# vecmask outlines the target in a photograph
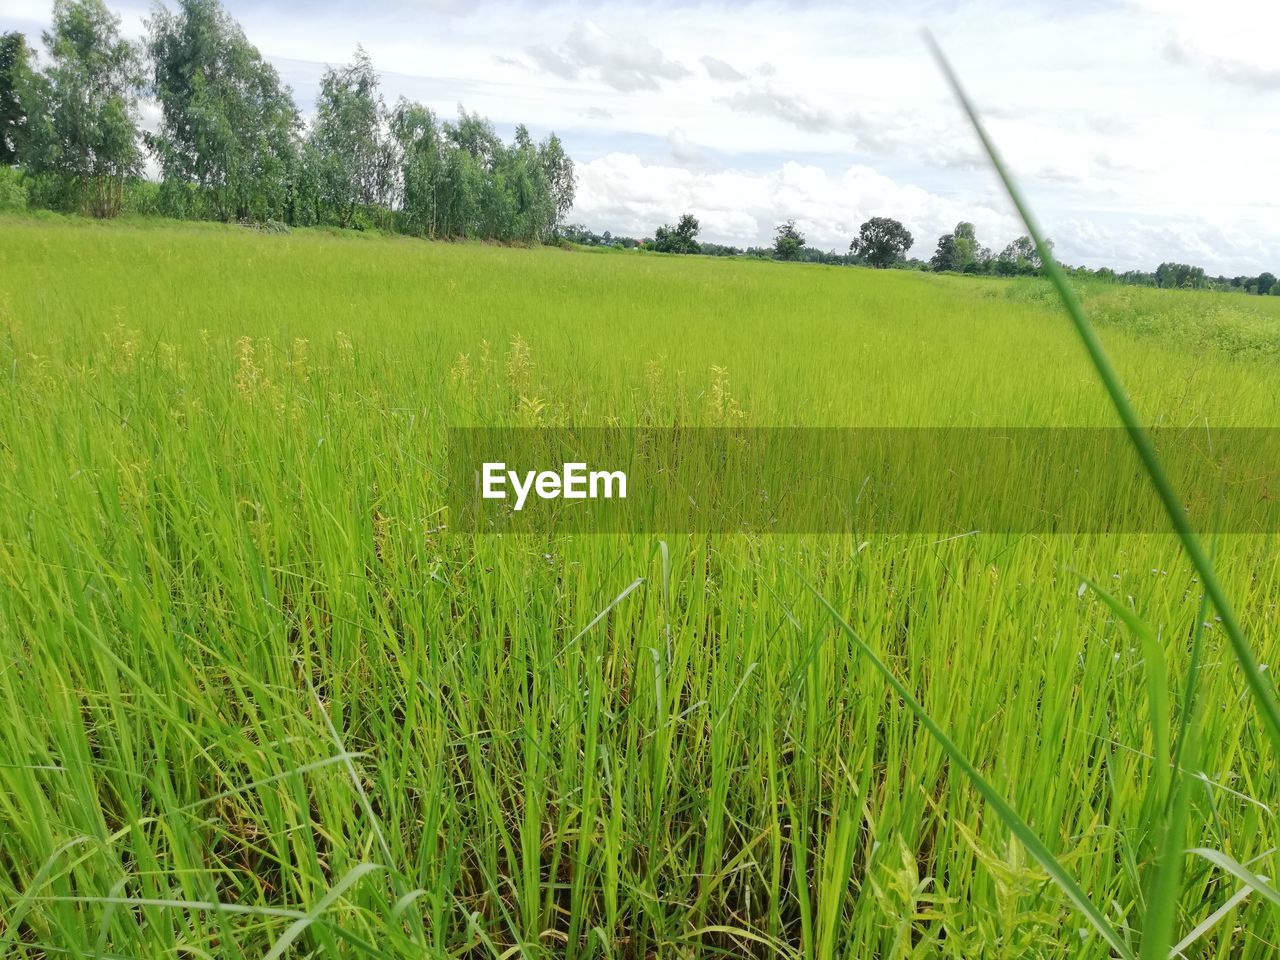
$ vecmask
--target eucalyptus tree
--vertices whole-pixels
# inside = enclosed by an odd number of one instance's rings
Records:
[[[551,238],[558,218],[556,203],[547,173],[543,147],[535,145],[527,128],[522,124],[517,126],[513,144],[505,151],[503,167],[498,170],[496,179],[504,188],[509,198],[510,218],[505,230],[506,238],[528,243]]]
[[[443,165],[444,169],[438,192],[439,236],[451,238],[475,237],[479,235],[480,212],[484,187],[488,174],[480,160],[448,139],[444,142]]]
[[[119,35],[119,21],[100,0],[54,0],[50,29],[42,34],[49,64],[37,72],[19,67],[14,68],[17,95],[25,122],[15,129],[16,158],[29,174],[54,176],[71,188],[82,212],[109,218],[121,210],[125,180],[138,175],[142,166],[137,121],[137,107],[142,78],[137,48]]]
[[[208,199],[212,215],[221,220],[283,218],[290,202],[290,186],[297,166],[300,119],[290,91],[217,0],[179,0],[176,11],[159,5],[148,22],[147,47],[153,70],[151,88],[161,107],[161,128],[146,141],[159,161],[164,178],[171,185],[195,185],[199,197]]]
[[[441,125],[433,112],[421,104],[401,99],[391,113],[390,129],[399,168],[398,173],[402,224],[407,233],[426,237],[438,237],[441,223],[440,196],[445,167]]]
[[[16,30],[0,35],[0,165],[9,166],[17,163],[17,146],[26,124],[26,114],[19,92],[19,86],[29,70],[29,53],[25,36]]]
[[[517,125],[512,143],[505,144],[487,119],[459,107],[458,119],[442,123],[423,105],[401,100],[390,113],[389,127],[400,211],[400,222],[408,232],[428,237],[493,239],[529,243],[552,239],[559,221],[572,205],[574,185],[573,166],[554,134],[537,144],[524,124]]]
[[[327,218],[344,227],[351,226],[360,208],[386,207],[393,195],[395,160],[389,118],[379,87],[378,77],[368,56],[361,47],[357,47],[352,63],[340,68],[328,68],[322,77],[316,107],[316,115],[308,137],[309,159],[314,166],[320,204]]]
[[[557,135],[553,132],[539,147],[543,168],[554,209],[553,230],[562,224],[572,208],[576,190],[576,175],[573,160],[569,157]]]

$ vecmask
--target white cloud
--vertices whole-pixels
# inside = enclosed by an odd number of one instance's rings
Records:
[[[769,86],[758,86],[724,98],[723,102],[733,109],[746,113],[774,118],[807,131],[819,133],[840,129],[846,124],[837,114],[811,103],[800,95],[781,92]]]
[[[1228,82],[1261,92],[1280,91],[1280,68],[1270,64],[1262,64],[1234,55],[1222,55],[1212,52],[1195,39],[1176,35],[1171,36],[1165,48],[1167,55],[1176,63],[1191,65]]]
[[[691,170],[698,170],[715,166],[709,154],[690,139],[681,128],[672,128],[667,137],[667,145],[671,157],[678,166]]]
[[[746,75],[739,71],[730,63],[708,55],[703,55],[699,61],[703,66],[710,78],[723,82],[738,82],[747,79]]]
[[[527,48],[528,53],[538,67],[560,78],[573,80],[584,74],[596,77],[620,92],[659,89],[661,81],[679,80],[691,72],[683,64],[667,58],[659,49],[642,37],[616,35],[587,19],[577,23],[559,48],[554,50],[542,43]]]
[[[1202,74],[1261,93],[1280,91],[1280,69],[1277,65],[1277,39],[1280,35],[1280,6],[1269,0],[1220,0],[1210,5],[1197,0],[1134,0],[1153,20],[1164,24],[1164,52],[1173,62],[1199,70]]]
[[[1149,268],[1165,259],[1198,259],[1211,273],[1280,268],[1274,160],[1280,135],[1280,89],[1274,87],[1280,4],[1253,0],[1128,0],[1115,4],[1051,5],[1049,0],[988,0],[964,6],[912,0],[890,5],[753,0],[749,16],[731,16],[715,4],[500,0],[417,0],[413,4],[315,0],[305,12],[246,0],[223,0],[253,41],[278,65],[305,108],[312,100],[322,64],[344,62],[361,41],[383,74],[388,100],[403,93],[449,116],[460,101],[509,131],[516,122],[559,133],[585,176],[576,218],[621,231],[644,233],[699,201],[727,241],[768,243],[776,220],[795,215],[832,245],[863,211],[900,218],[921,238],[1004,208],[995,182],[919,36],[926,20],[947,50],[1064,258],[1073,262]],[[0,28],[38,29],[51,0],[0,0]],[[151,0],[108,0],[136,36]],[[1017,230],[1000,212],[985,241],[995,247]],[[874,170],[876,179],[846,180],[849,169]],[[664,199],[655,182],[677,191]]]
[[[834,175],[814,166],[789,161],[766,173],[735,170],[696,172],[681,166],[646,163],[633,154],[613,153],[579,166],[579,189],[575,215],[590,227],[638,236],[651,236],[655,227],[689,211],[700,219],[704,239],[743,246],[765,243],[778,223],[794,216],[811,245],[845,251],[861,223],[873,215],[889,215],[901,220],[915,236],[914,255],[929,257],[940,234],[951,231],[960,219],[975,222],[981,240],[1001,246],[1018,233],[1016,221],[1006,210],[943,197],[915,186],[902,185],[864,165],[854,165]]]

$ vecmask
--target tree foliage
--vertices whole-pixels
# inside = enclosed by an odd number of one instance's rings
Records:
[[[886,217],[873,217],[861,225],[859,235],[851,242],[850,252],[872,266],[879,268],[889,267],[902,258],[914,242],[912,235],[899,221]]]
[[[296,134],[301,124],[289,90],[217,0],[179,0],[176,12],[159,5],[148,22],[147,48],[152,68],[151,91],[161,107],[160,131],[147,136],[147,143],[159,161],[165,179],[172,190],[194,184],[211,203],[213,215],[220,220],[284,218],[297,157]]]
[[[430,238],[476,238],[528,243],[556,239],[573,205],[577,181],[574,164],[554,132],[538,143],[522,124],[506,144],[489,121],[460,107],[456,120],[443,121],[424,105],[402,99],[388,110],[372,62],[359,47],[351,64],[324,71],[312,123],[305,130],[291,92],[217,0],[160,0],[148,22],[143,50],[120,38],[118,20],[101,0],[54,0],[50,30],[43,34],[47,63],[39,69],[22,33],[0,34],[0,166],[17,164],[0,185],[0,208],[35,206],[112,216],[123,209],[178,217],[387,229]],[[978,242],[974,224],[964,220],[940,239],[929,263],[905,258],[914,240],[902,222],[877,216],[863,223],[847,254],[809,247],[793,219],[777,226],[773,245],[743,248],[697,240],[701,224],[688,212],[673,225],[659,227],[653,242],[570,227],[563,234],[578,242],[632,248],[648,245],[660,251],[1015,276],[1042,272],[1041,257],[1029,237],[1018,237],[995,256]],[[1275,275],[1209,277],[1201,267],[1167,261],[1154,271],[1068,268],[1072,275],[1123,283],[1280,295]],[[140,137],[137,120],[139,96],[144,91],[155,98],[161,113],[158,129]],[[162,184],[141,182],[143,146],[159,161]]]
[[[786,261],[797,259],[805,246],[805,236],[798,230],[795,219],[789,219],[784,223],[777,226],[775,231],[774,254],[777,259]]]
[[[451,238],[483,238],[529,243],[553,239],[565,213],[572,207],[575,185],[573,163],[554,134],[536,144],[526,126],[517,126],[512,144],[504,144],[488,120],[460,108],[457,121],[441,123],[429,108],[402,99],[391,113],[389,125],[394,168],[392,177],[399,190],[400,217],[404,230],[421,236]]]
[[[1159,265],[1155,273],[1155,285],[1164,288],[1185,288],[1196,289],[1203,288],[1208,285],[1205,271],[1201,267],[1171,262],[1166,262]]]
[[[1033,240],[1028,235],[1018,237],[1004,248],[996,259],[995,266],[996,272],[1002,275],[1038,274],[1043,268],[1043,262]],[[1052,252],[1053,241],[1046,238],[1046,243]]]
[[[668,225],[660,226],[655,233],[653,249],[660,252],[688,254],[701,252],[696,237],[700,229],[699,221],[691,214],[685,212],[674,227]]]
[[[361,207],[388,206],[393,180],[394,159],[387,112],[372,63],[362,47],[357,47],[352,63],[341,68],[329,68],[323,73],[316,105],[316,114],[307,139],[306,161],[314,177],[320,221],[349,227]]]
[[[930,261],[931,268],[937,271],[956,271],[962,269],[960,257],[955,236],[951,234],[945,234],[939,238],[936,250]]]
[[[0,34],[0,166],[9,166],[18,163],[18,144],[26,124],[26,113],[20,95],[20,86],[30,68],[30,55],[24,34],[16,31]]]
[[[420,104],[402,99],[391,112],[389,128],[394,150],[399,162],[399,180],[404,230],[414,235],[428,237],[437,236],[441,222],[440,193],[444,178],[444,156],[441,125],[433,112]]]
[[[930,261],[930,265],[934,271],[947,271],[962,272],[979,260],[982,251],[977,243],[975,226],[968,222],[959,222],[951,233],[941,236],[934,254]]]
[[[24,168],[32,174],[52,176],[73,190],[81,211],[99,217],[113,217],[121,208],[125,180],[139,174],[141,166],[137,127],[137,103],[142,80],[137,49],[119,36],[119,21],[100,0],[54,0],[51,29],[42,35],[49,63],[39,72],[17,68],[17,94],[25,121],[16,131],[17,156]]]

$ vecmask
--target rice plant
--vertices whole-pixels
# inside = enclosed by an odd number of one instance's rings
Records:
[[[450,531],[443,486],[446,429],[456,425],[681,425],[1108,426],[1114,401],[1055,301],[1025,294],[1040,283],[758,262],[506,248],[200,226],[14,219],[0,226],[0,955],[19,957],[939,957],[1274,956],[1278,940],[1275,877],[1277,756],[1233,635],[1237,625],[1265,685],[1277,652],[1280,555],[1274,534],[1218,535],[1191,558],[1178,534],[587,535],[463,536]],[[1280,369],[1271,355],[1205,339],[1230,296],[1172,293],[1115,308],[1113,291],[1084,289],[1085,310],[1100,306],[1099,338],[1140,424],[1272,426],[1280,419]],[[1152,310],[1198,316],[1183,337],[1133,321]],[[1207,587],[1202,558],[1237,617],[1232,625]]]

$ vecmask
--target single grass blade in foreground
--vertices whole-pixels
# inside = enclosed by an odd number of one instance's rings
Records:
[[[1083,913],[1116,953],[1127,960],[1133,957],[1132,951],[1083,890],[1031,828],[991,784],[982,775],[959,747],[954,743],[910,692],[823,595],[810,585],[806,584],[864,656],[868,658],[876,669],[940,745],[950,758],[964,773],[1005,824],[1079,910]]]
[[[1280,706],[1245,639],[1232,607],[1218,581],[1211,562],[1192,526],[1166,474],[1149,435],[1142,425],[1097,335],[1046,242],[1026,202],[1018,189],[951,66],[934,38],[926,31],[926,40],[971,123],[1036,247],[1046,275],[1056,289],[1159,496],[1169,518],[1218,613],[1276,752],[1280,754]]]

